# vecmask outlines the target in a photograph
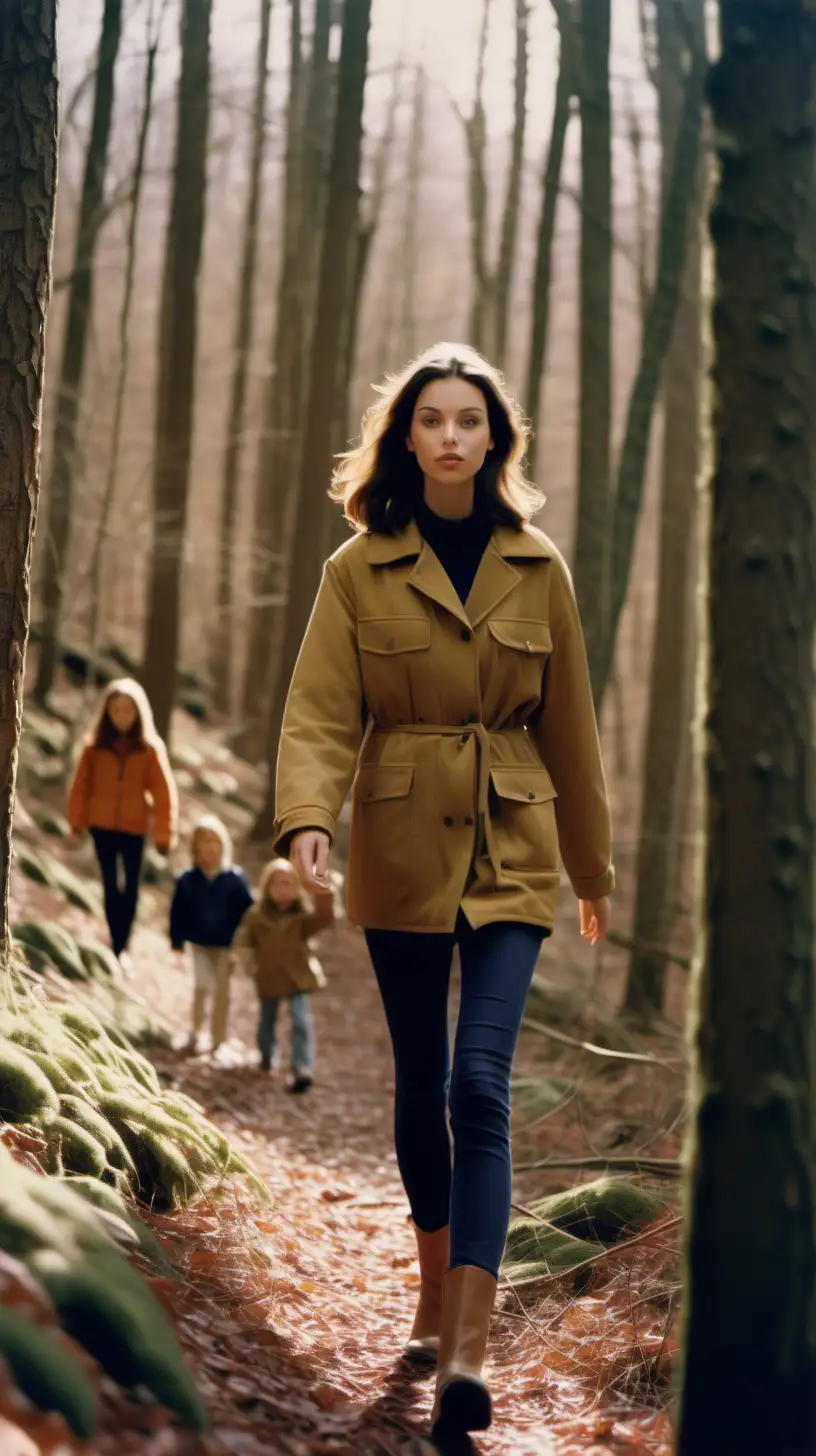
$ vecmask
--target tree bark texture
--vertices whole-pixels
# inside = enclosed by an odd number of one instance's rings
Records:
[[[594,682],[601,655],[608,616],[609,549],[611,513],[611,418],[612,224],[611,119],[609,70],[611,0],[583,0],[581,20],[583,63],[581,98],[582,163],[580,267],[579,386],[579,474],[573,574],[583,625],[590,671]]]
[[[279,654],[280,632],[288,569],[287,559],[302,438],[305,371],[314,284],[315,231],[321,224],[321,145],[325,150],[325,133],[321,134],[329,88],[330,0],[317,0],[311,55],[307,73],[302,62],[302,17],[300,0],[290,0],[290,74],[286,121],[286,151],[283,194],[284,251],[278,283],[276,314],[257,463],[253,555],[253,588],[242,709],[241,748],[253,759],[263,756],[271,688]]]
[[[95,654],[99,644],[99,625],[101,613],[102,571],[110,520],[116,491],[130,351],[129,336],[134,287],[140,207],[144,177],[147,140],[152,117],[156,64],[160,39],[161,15],[153,30],[154,10],[151,4],[151,28],[149,36],[142,105],[134,164],[127,234],[125,273],[119,328],[119,351],[110,457],[90,565],[90,602],[89,643],[91,654]],[[94,681],[91,673],[88,684]]]
[[[211,0],[184,0],[181,19],[182,61],[177,103],[178,117],[170,214],[167,232],[163,282],[153,490],[154,536],[151,563],[144,676],[160,734],[168,736],[176,685],[180,632],[181,591],[192,435],[197,327],[197,297],[204,228],[210,79],[210,36]]]
[[[42,702],[50,694],[58,659],[62,609],[70,537],[74,482],[78,464],[80,409],[88,332],[91,319],[95,246],[103,219],[103,206],[114,97],[114,76],[122,29],[123,0],[105,0],[97,62],[91,129],[86,154],[58,388],[54,448],[43,560],[43,627],[35,695]]]
[[[514,122],[499,254],[494,284],[493,333],[492,350],[494,362],[503,370],[506,365],[510,305],[517,245],[526,127],[529,64],[528,49],[529,0],[516,0],[516,45],[514,103]]]
[[[405,201],[403,219],[403,241],[399,264],[401,288],[399,334],[399,357],[406,362],[415,357],[418,351],[416,297],[417,281],[418,227],[425,132],[426,80],[422,66],[417,66],[415,71],[406,173]]]
[[[285,614],[282,650],[269,727],[269,791],[252,834],[262,839],[269,831],[274,814],[274,769],[286,695],[321,575],[323,534],[313,524],[324,517],[325,496],[331,474],[335,412],[330,405],[336,394],[343,325],[351,282],[350,250],[355,242],[358,207],[364,95],[367,70],[371,0],[359,0],[345,9],[331,156],[317,304],[311,352],[306,430],[301,462],[290,577],[291,584]]]
[[[693,214],[702,123],[706,55],[702,42],[695,38],[691,46],[683,107],[672,166],[662,208],[655,284],[646,316],[639,368],[631,392],[615,490],[610,571],[609,610],[600,651],[594,658],[593,688],[596,710],[600,711],[614,656],[618,629],[626,598],[642,502],[653,414],[679,301],[691,221]]]
[[[250,353],[252,344],[253,304],[258,253],[258,234],[266,128],[266,104],[268,61],[272,0],[261,0],[253,112],[250,166],[234,344],[234,362],[223,470],[220,548],[216,619],[211,660],[211,671],[214,705],[219,712],[227,714],[231,706],[233,646],[233,563],[236,514]]]
[[[484,351],[489,334],[489,324],[492,311],[492,281],[488,255],[487,225],[488,221],[488,205],[486,163],[486,118],[484,102],[484,78],[489,26],[491,0],[483,0],[477,56],[477,66],[473,112],[464,125],[469,165],[469,191],[471,222],[471,249],[473,277],[469,343],[477,350]]]
[[[709,220],[715,251],[713,323],[715,410],[700,708],[705,827],[694,1005],[693,1132],[689,1151],[685,1365],[678,1434],[678,1456],[768,1453],[802,1456],[816,1449],[816,1087],[816,1007],[814,1003],[814,740],[816,593],[816,507],[813,380],[816,375],[814,316],[816,14],[807,0],[720,0],[722,51],[708,82],[721,172]]]
[[[537,233],[536,257],[533,289],[531,337],[525,391],[526,412],[531,424],[531,436],[528,454],[528,472],[534,478],[537,464],[540,422],[542,415],[542,388],[548,338],[552,282],[555,227],[567,130],[569,125],[575,82],[572,65],[572,50],[565,23],[560,22],[560,56],[550,135],[543,179],[541,209]]]
[[[657,608],[650,679],[633,937],[636,947],[669,945],[677,902],[691,725],[695,502],[697,486],[701,352],[699,203],[701,196],[700,160],[698,155],[694,212],[686,253],[684,280],[664,373],[664,429],[662,455]],[[683,99],[683,43],[676,13],[659,5],[657,19],[660,60],[658,101],[663,149],[663,189],[668,187],[673,150],[677,147]],[[630,960],[624,1006],[629,1014],[647,1021],[663,1008],[667,961],[636,948]],[[696,0],[692,21],[699,45],[704,45],[703,2]]]
[[[40,484],[40,452],[46,318],[51,294],[51,258],[58,163],[58,113],[56,0],[6,0],[0,10],[0,372],[0,509],[3,526],[0,562],[0,891],[2,895],[0,953],[6,961],[9,937],[9,880],[18,749],[22,716],[24,669],[30,619],[30,563]]]

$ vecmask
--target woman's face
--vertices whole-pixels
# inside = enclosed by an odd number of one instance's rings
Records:
[[[285,875],[275,874],[270,879],[267,892],[270,899],[279,910],[285,910],[291,908],[295,903],[298,897],[298,888],[292,879]]]
[[[223,846],[220,836],[212,830],[202,829],[196,833],[194,845],[194,859],[197,866],[203,870],[212,874],[218,870],[221,864],[223,856]]]
[[[477,386],[461,378],[451,377],[433,381],[424,388],[417,400],[407,443],[425,477],[439,483],[469,485],[483,465],[487,453],[493,446],[485,397]]]
[[[125,694],[114,694],[108,702],[107,715],[117,732],[123,735],[129,733],[136,723],[139,715],[137,707],[133,699]]]

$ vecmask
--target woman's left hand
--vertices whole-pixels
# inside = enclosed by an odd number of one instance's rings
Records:
[[[586,900],[579,900],[580,924],[581,936],[588,939],[593,946],[605,939],[609,928],[610,910],[609,896],[605,896],[596,901]]]

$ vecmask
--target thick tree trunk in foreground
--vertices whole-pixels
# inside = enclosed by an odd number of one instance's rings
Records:
[[[151,567],[144,675],[160,735],[168,735],[175,692],[180,635],[181,589],[192,435],[197,327],[197,286],[203,243],[209,110],[211,0],[184,0],[181,24],[182,65],[177,104],[178,117],[170,217],[167,232],[162,297],[155,461],[153,481],[154,538]]]
[[[214,704],[219,713],[228,713],[231,706],[232,665],[234,640],[233,623],[233,562],[236,513],[250,353],[252,345],[253,304],[258,253],[258,233],[266,127],[267,74],[272,0],[261,0],[260,31],[257,52],[250,166],[234,344],[234,364],[223,471],[217,610],[211,657],[211,669]]]
[[[722,54],[709,83],[722,172],[710,219],[716,258],[714,325],[716,408],[703,672],[705,843],[695,998],[695,1097],[688,1190],[688,1278],[683,1389],[679,1422],[678,1456],[804,1455],[816,1450],[816,1007],[814,1003],[814,739],[816,596],[816,504],[813,383],[816,373],[814,318],[816,15],[806,0],[721,0]]]
[[[30,617],[30,562],[40,483],[40,449],[46,318],[51,291],[51,256],[57,177],[58,140],[56,0],[6,0],[0,10],[0,155],[4,159],[0,183],[0,280],[0,488],[4,527],[0,555],[0,894],[0,954],[4,962],[8,947],[8,900],[17,758],[22,713],[24,667]]]
[[[630,961],[624,1005],[630,1015],[647,1020],[662,1010],[668,962],[641,947],[668,947],[678,898],[691,720],[694,525],[697,482],[701,353],[699,204],[695,206],[687,247],[685,277],[664,374],[664,412],[657,614],[654,632],[637,871],[633,940],[636,947]],[[659,107],[663,145],[663,187],[667,187],[673,151],[677,144],[683,93],[683,35],[675,13],[658,6],[657,21],[660,54]],[[693,24],[701,45],[704,32],[703,2],[696,0]],[[700,167],[697,163],[697,198],[701,193]]]
[[[609,72],[611,0],[583,0],[581,23],[583,50],[583,72],[581,89],[582,175],[581,190],[579,459],[577,511],[573,574],[582,620],[590,671],[594,682],[601,655],[608,614],[611,502],[611,412],[612,226],[611,115]]]
[[[326,494],[331,474],[335,413],[328,403],[337,397],[338,369],[352,277],[350,252],[356,240],[364,94],[366,81],[371,0],[358,0],[345,10],[323,242],[306,415],[309,425],[302,454],[288,596],[280,664],[270,718],[268,755],[270,771],[267,799],[252,832],[259,839],[268,835],[274,815],[274,770],[286,695],[321,575],[323,533],[314,529],[314,521],[324,519]]]
[[[79,415],[92,302],[94,253],[101,222],[114,96],[114,74],[122,30],[123,0],[105,0],[97,63],[93,113],[85,164],[57,396],[54,447],[43,559],[43,596],[44,618],[35,695],[42,702],[50,693],[58,659],[62,609],[73,503],[73,489],[77,463]]]

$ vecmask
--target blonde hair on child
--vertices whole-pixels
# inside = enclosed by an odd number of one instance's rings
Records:
[[[194,865],[197,864],[196,842],[199,835],[205,832],[216,835],[220,840],[222,847],[222,855],[221,866],[223,870],[231,867],[233,856],[233,845],[231,836],[227,827],[219,817],[212,813],[207,813],[198,819],[192,829],[190,837],[190,852]]]
[[[270,887],[273,879],[277,877],[284,877],[294,885],[298,892],[297,898],[299,904],[303,907],[304,899],[299,877],[294,865],[290,861],[283,858],[276,858],[266,865],[261,874],[259,884],[259,898],[263,901],[269,898]]]

